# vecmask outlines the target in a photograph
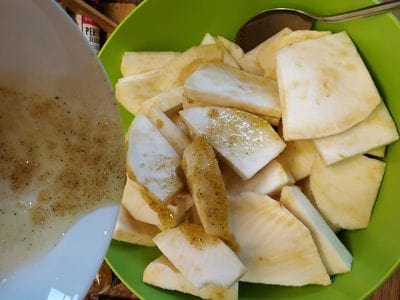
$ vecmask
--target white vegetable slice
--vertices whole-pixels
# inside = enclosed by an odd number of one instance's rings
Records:
[[[320,38],[303,41],[279,49],[277,53],[277,69],[279,89],[282,109],[283,134],[285,140],[312,139],[331,135],[343,132],[366,118],[381,101],[380,97],[372,79],[358,52],[351,40],[345,32],[341,32]]]
[[[133,51],[131,52],[125,52],[122,58],[121,65],[121,72],[124,77],[140,73],[144,73],[150,71],[162,68],[178,55],[178,52],[166,51]]]
[[[120,78],[116,84],[115,88],[116,98],[129,112],[133,114],[137,114],[140,110],[140,106],[148,99],[154,96],[160,92],[160,88],[159,83],[162,73],[160,70],[156,70],[143,73],[137,74],[126,77]]]
[[[319,213],[323,218],[330,228],[336,233],[340,231],[341,229],[340,227],[336,225],[329,222],[329,221],[323,213],[319,210],[314,197],[311,190],[310,183],[310,178],[308,177],[295,183],[301,188],[302,191],[310,201],[314,207]]]
[[[130,179],[128,176],[124,191],[123,197],[121,203],[133,218],[141,222],[154,225],[161,230],[174,226],[180,223],[184,217],[187,207],[185,195],[179,194],[172,199],[171,200],[171,204],[164,205],[157,199],[146,189],[135,181]],[[164,217],[167,213],[168,217]]]
[[[385,163],[378,160],[373,159],[360,155],[342,161],[327,167],[319,156],[315,159],[310,178],[310,187],[318,209],[330,223],[334,224],[341,228],[348,229],[359,229],[367,227],[375,201],[377,197],[380,185],[385,169]]]
[[[239,66],[235,60],[228,51],[224,48],[223,51],[223,58],[222,62],[233,67],[238,68],[239,68]],[[221,42],[215,37],[210,34],[211,33],[206,33],[204,36],[202,42],[201,40],[201,45],[203,45],[219,43],[223,46]]]
[[[258,75],[263,75],[264,72],[261,66],[258,61],[257,57],[259,53],[259,51],[265,47],[276,39],[278,39],[292,32],[292,30],[288,28],[285,28],[280,31],[270,38],[266,40],[251,50],[246,53],[238,62],[241,68],[247,72]]]
[[[367,154],[377,157],[381,158],[385,157],[386,147],[384,146],[380,147],[379,147],[371,150],[366,153]]]
[[[126,209],[132,217],[139,221],[150,224],[154,225],[160,228],[162,227],[158,214],[154,210],[150,208],[148,201],[147,202],[144,195],[142,195],[139,184],[132,180],[128,177],[125,187],[123,197],[121,203]]]
[[[179,112],[185,122],[195,134],[205,136],[207,140],[214,148],[226,161],[243,179],[247,179],[251,177],[279,154],[284,149],[285,144],[274,130],[269,123],[257,116],[236,109],[215,107],[196,107]]]
[[[235,283],[231,288],[225,288],[214,284],[210,284],[200,289],[196,287],[181,274],[165,256],[161,256],[149,264],[144,271],[143,276],[143,282],[169,290],[174,290],[200,297],[201,299],[224,300],[238,300],[238,283]]]
[[[242,179],[234,172],[229,168],[223,169],[223,175],[226,188],[229,194],[238,194],[242,192],[251,191],[256,192],[262,194],[272,195],[278,193],[281,189],[283,187],[287,185],[292,184],[295,182],[291,175],[288,174],[282,166],[277,160],[273,160],[260,170],[254,176],[247,180]]]
[[[190,134],[189,130],[187,126],[183,121],[179,113],[172,114],[170,118],[174,124],[188,137],[190,136]]]
[[[309,229],[320,254],[323,263],[327,270],[328,274],[332,275],[340,273],[350,272],[352,260],[352,256],[346,248],[324,220],[313,206],[310,201],[301,191],[297,186],[287,186],[282,189],[281,193],[280,202],[304,224]]]
[[[281,111],[277,86],[275,81],[251,74],[245,72],[232,67],[221,64],[206,64],[199,67],[192,75],[187,78],[184,85],[185,95],[191,99],[219,106],[239,108],[250,112],[275,117],[281,117]]]
[[[266,41],[264,46],[257,52],[257,60],[264,72],[264,76],[276,79],[276,56],[277,50],[283,47],[300,41],[317,38],[331,34],[331,32],[327,31],[298,30],[282,35],[278,36],[279,33],[272,37]]]
[[[223,180],[215,154],[212,147],[207,142],[205,138],[200,136],[194,138],[192,142],[185,150],[183,155],[182,166],[186,178],[187,184],[192,196],[202,224],[206,233],[220,238],[227,242],[233,248],[238,248],[231,234],[228,213],[229,215],[228,200]]]
[[[143,102],[139,108],[139,112],[146,115],[151,108],[155,107],[160,109],[160,110],[168,115],[173,114],[180,110],[182,107],[182,103],[186,98],[183,94],[183,87],[178,87],[162,92]]]
[[[364,153],[368,151],[391,143],[397,140],[399,137],[396,126],[383,102],[366,118],[366,119],[344,132],[334,135],[314,140],[314,143],[325,163],[329,165],[349,157]]]
[[[326,285],[330,284],[330,279],[321,260],[309,230],[303,224],[278,202],[267,196],[256,193],[246,192],[230,198],[231,223],[234,235],[240,246],[239,257],[247,269],[247,273],[242,277],[241,281],[258,283],[294,286],[302,286],[308,284],[319,284]]]
[[[231,287],[246,271],[246,269],[230,248],[217,238],[206,234],[200,225],[192,224],[183,224],[176,228],[166,230],[158,234],[154,239],[154,241],[160,250],[182,274],[188,280],[197,288],[202,288],[210,284],[215,284],[227,288]]]
[[[176,172],[180,164],[180,159],[177,153],[166,140],[148,118],[142,115],[137,115],[130,126],[129,133],[129,139],[127,158],[127,168],[132,174],[138,182],[142,184],[161,201],[167,201],[179,192],[183,188],[183,184]]]
[[[218,41],[220,41],[221,42],[223,46],[235,60],[237,63],[243,57],[245,53],[244,52],[241,48],[240,46],[221,36],[217,36]]]
[[[183,101],[183,106],[182,104],[183,109],[186,109],[194,107],[205,107],[210,106],[210,104],[198,101],[196,101],[192,99],[186,98],[187,99]]]
[[[198,68],[201,64],[213,62],[221,62],[223,58],[223,47],[218,43],[213,44],[196,46],[187,50],[170,61],[170,62],[163,70],[163,76],[159,83],[162,91],[164,91],[182,85],[188,76]]]
[[[153,241],[153,237],[157,235],[160,231],[156,226],[145,223],[134,219],[125,208],[125,207],[121,205],[120,210],[116,224],[113,234],[113,238],[117,240],[139,245],[148,246],[155,246]]]
[[[184,150],[190,143],[190,141],[187,137],[161,110],[157,108],[153,108],[148,112],[147,116],[153,124],[160,132],[168,142],[174,149],[181,158]]]
[[[216,43],[216,38],[214,36],[207,32],[204,36],[200,44],[201,45],[207,45]]]
[[[315,156],[317,155],[317,151],[312,141],[306,140],[299,140],[295,141],[290,141],[286,142],[286,147],[282,153],[278,156],[278,160],[293,177],[297,181],[302,179],[310,175]]]

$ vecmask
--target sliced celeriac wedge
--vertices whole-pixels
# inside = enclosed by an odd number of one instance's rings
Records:
[[[295,141],[290,141],[286,142],[286,147],[282,153],[278,156],[278,160],[284,167],[293,177],[297,181],[302,179],[310,175],[314,159],[317,154],[317,151],[312,141],[306,140],[297,140]]]
[[[271,80],[245,72],[223,64],[204,64],[189,76],[185,82],[184,87],[185,95],[191,99],[213,105],[238,108],[250,112],[279,118],[281,114],[278,91],[277,86],[275,81]]]
[[[280,202],[305,225],[309,229],[320,254],[323,263],[329,275],[332,275],[347,272],[351,270],[352,256],[346,248],[313,206],[310,201],[301,191],[297,186],[287,186],[282,188],[280,199]]]
[[[188,138],[161,110],[157,108],[151,108],[148,113],[147,116],[149,119],[157,128],[167,141],[174,149],[180,157],[182,157],[184,149],[190,144],[190,140]]]
[[[228,166],[223,169],[223,176],[225,184],[228,194],[238,194],[242,192],[250,191],[255,192],[262,194],[273,195],[279,192],[281,188],[287,185],[293,184],[295,182],[292,176],[287,173],[280,163],[276,160],[273,160],[254,175],[254,176],[247,180],[242,179],[234,172]]]
[[[235,60],[238,63],[245,53],[244,52],[240,46],[234,43],[222,36],[217,36],[217,40],[221,42],[225,50],[227,50],[229,53]]]
[[[200,45],[207,45],[216,43],[216,38],[214,36],[207,32],[203,37],[202,42],[201,40]]]
[[[155,245],[153,241],[153,237],[157,235],[160,231],[156,226],[145,223],[134,219],[125,208],[123,205],[121,205],[117,221],[114,230],[113,235],[113,239],[134,244],[146,246],[150,247]]]
[[[268,116],[263,115],[259,115],[259,116],[267,121],[273,126],[275,126],[275,127],[279,125],[281,118]]]
[[[297,30],[283,35],[278,36],[279,33],[272,37],[266,41],[264,46],[258,51],[257,56],[257,60],[259,64],[263,70],[264,76],[276,79],[276,56],[277,50],[283,47],[300,41],[322,37],[332,33],[328,31],[298,30]]]
[[[185,150],[183,155],[182,166],[186,179],[187,184],[193,199],[202,224],[206,233],[220,238],[227,242],[232,248],[236,248],[236,244],[231,234],[229,222],[229,212],[227,195],[222,177],[216,157],[212,147],[211,147],[203,136],[194,137],[192,142]]]
[[[161,230],[174,226],[180,223],[184,218],[188,203],[186,203],[186,198],[184,194],[179,194],[172,199],[170,204],[162,203],[144,187],[140,184],[132,180],[128,176],[124,191],[123,197],[121,203],[133,218],[141,222],[154,225]]]
[[[254,48],[247,52],[238,62],[241,68],[245,71],[254,74],[259,75],[263,75],[264,72],[261,66],[258,61],[257,57],[260,50],[272,42],[276,39],[278,39],[292,32],[292,30],[288,28],[285,28],[280,31],[270,38],[261,43]]]
[[[177,52],[167,51],[133,51],[131,52],[125,52],[122,58],[121,65],[121,72],[124,77],[136,74],[143,73],[154,70],[163,68],[167,64],[175,57],[179,54]]]
[[[187,50],[176,57],[170,61],[168,65],[163,68],[163,75],[159,82],[162,91],[164,91],[182,85],[188,76],[200,66],[201,64],[215,62],[221,62],[223,58],[223,46],[218,43],[214,43],[216,44],[202,45],[193,47]]]
[[[128,134],[127,168],[129,176],[134,176],[135,179],[144,186],[161,201],[166,201],[170,199],[175,195],[183,188],[183,184],[176,171],[180,164],[180,159],[178,154],[156,128],[147,117],[140,114],[136,116],[131,125]]]
[[[238,281],[247,270],[232,250],[219,239],[210,235],[206,234],[201,225],[191,224],[183,224],[176,228],[166,230],[160,233],[153,239],[158,248],[179,271],[183,276],[197,288],[203,288],[210,284],[215,284],[226,288],[230,287]]]
[[[142,195],[140,185],[133,180],[131,180],[128,175],[126,184],[124,189],[124,193],[122,198],[121,203],[129,213],[132,217],[139,221],[157,226],[159,228],[163,227],[162,226],[160,219],[158,215],[150,206],[149,202],[145,200],[146,195]]]
[[[325,163],[329,165],[349,157],[364,153],[381,146],[387,145],[399,139],[399,137],[396,126],[383,102],[381,102],[371,114],[366,119],[344,132],[334,135],[314,140],[314,143]]]
[[[359,155],[339,162],[329,166],[325,165],[322,159],[317,155],[310,176],[310,187],[318,209],[329,222],[341,228],[348,229],[359,229],[367,227],[369,222],[373,206],[376,200],[385,169],[385,162]]]
[[[241,249],[237,254],[247,269],[247,273],[239,280],[247,282],[293,286],[302,286],[308,284],[315,284],[330,285],[330,279],[321,260],[310,232],[300,221],[278,202],[265,195],[250,192],[246,192],[236,196],[230,197],[230,214],[233,233]]]
[[[183,109],[186,109],[194,107],[205,107],[210,106],[210,104],[202,102],[188,98],[185,98],[187,99],[183,101],[182,106]]]
[[[188,98],[187,98],[183,101],[182,105],[183,109],[186,109],[194,107],[205,107],[210,106],[210,104],[203,102],[198,101]],[[272,126],[278,126],[280,122],[280,118],[267,116],[265,115],[261,115],[255,114],[258,116],[269,122]],[[226,107],[233,108],[233,107],[228,105],[224,105],[224,107]]]
[[[331,229],[333,231],[336,233],[340,231],[341,229],[339,226],[331,223],[329,221],[324,215],[318,208],[311,190],[310,183],[310,178],[308,177],[304,179],[295,183],[298,185],[314,207],[319,213],[320,214]]]
[[[154,96],[160,92],[159,82],[162,76],[162,72],[158,70],[143,73],[131,75],[127,77],[120,78],[116,84],[115,89],[116,98],[129,112],[133,114],[137,114],[140,110],[141,105],[148,99]]]
[[[380,147],[379,147],[371,150],[366,153],[366,154],[370,154],[369,155],[381,158],[385,157],[386,147],[384,146]]]
[[[187,137],[190,137],[190,133],[188,128],[187,126],[182,119],[179,113],[174,113],[176,114],[171,115],[170,119]]]
[[[196,107],[180,111],[180,114],[184,121],[195,134],[205,136],[207,140],[214,148],[237,173],[244,179],[248,179],[256,173],[279,154],[284,149],[285,144],[269,123],[261,118],[246,112],[235,109],[215,107]]]
[[[222,62],[227,65],[229,65],[236,68],[239,68],[239,66],[236,62],[235,60],[225,48],[223,50],[223,57]],[[215,37],[210,34],[211,33],[206,33],[203,38],[201,42],[201,45],[205,45],[219,43],[223,46],[221,42]]]
[[[158,108],[167,115],[171,115],[179,111],[182,107],[182,103],[186,98],[183,94],[183,87],[177,87],[160,93],[147,100],[142,103],[139,109],[139,113],[146,115],[150,109],[154,107]]]
[[[342,132],[350,128],[366,118],[381,101],[379,94],[369,73],[356,48],[345,31],[315,39],[298,42],[278,50],[276,60],[279,90],[282,109],[283,136],[285,140],[312,139],[328,136]]]
[[[202,288],[197,288],[181,274],[165,256],[161,256],[150,263],[143,272],[143,282],[149,284],[165,289],[177,291],[197,296],[203,299],[220,300],[234,300],[238,299],[238,283],[235,283],[231,288],[226,288],[213,284],[209,284]]]

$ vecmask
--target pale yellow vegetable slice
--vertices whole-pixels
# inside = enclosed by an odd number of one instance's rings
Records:
[[[368,151],[391,143],[398,140],[399,136],[397,131],[396,126],[383,102],[382,102],[366,119],[344,132],[334,135],[314,140],[314,143],[325,163],[329,165],[349,157],[364,153]]]
[[[266,40],[257,46],[253,49],[247,52],[238,62],[241,68],[246,71],[257,75],[263,75],[264,72],[261,66],[258,61],[258,57],[259,51],[275,40],[280,38],[291,33],[293,31],[292,30],[288,28],[284,28],[269,39]]]
[[[202,102],[188,98],[185,98],[187,99],[183,101],[182,106],[182,107],[184,110],[187,109],[194,107],[205,107],[210,106],[210,104]]]
[[[113,234],[113,239],[134,244],[146,246],[155,246],[153,241],[153,237],[157,235],[160,231],[156,226],[145,223],[134,219],[125,208],[125,207],[121,205],[120,210],[116,224]]]
[[[379,147],[371,150],[366,153],[367,154],[377,157],[381,158],[385,157],[386,147],[384,146],[380,147]]]
[[[189,205],[190,205],[189,201],[184,194],[179,194],[176,196],[167,204],[162,203],[157,199],[147,190],[138,183],[132,180],[128,176],[124,191],[123,197],[121,203],[133,218],[141,222],[154,225],[161,230],[179,224],[184,218]]]
[[[215,154],[213,150],[204,137],[195,137],[192,142],[185,150],[183,155],[182,166],[186,179],[187,184],[193,199],[202,224],[206,233],[220,238],[227,242],[233,248],[237,247],[231,234],[228,213],[229,215],[228,200],[223,180]]]
[[[239,66],[235,60],[228,51],[224,48],[223,51],[223,58],[222,62],[233,67],[238,68],[239,68]],[[203,38],[201,42],[201,45],[207,45],[211,44],[220,43],[222,44],[217,38],[213,36],[209,33],[206,33]]]
[[[238,281],[247,270],[232,250],[219,239],[205,233],[203,229],[200,225],[192,224],[183,224],[176,228],[166,230],[160,233],[153,239],[155,243],[160,250],[184,277],[189,281],[197,288],[203,288],[210,284],[215,284],[226,288],[230,287]]]
[[[147,100],[160,92],[160,87],[159,83],[162,76],[162,71],[158,70],[137,74],[126,77],[120,78],[116,84],[115,88],[116,98],[130,113],[135,114],[139,113],[141,105]]]
[[[137,181],[143,185],[161,201],[167,201],[179,192],[183,188],[183,184],[176,171],[180,164],[180,159],[177,153],[151,122],[148,118],[142,115],[137,115],[131,125],[128,133],[129,137],[127,159],[127,168],[130,176],[133,175]]]
[[[335,134],[345,131],[366,118],[381,101],[379,94],[369,73],[356,48],[349,37],[345,32],[341,32],[316,39],[299,42],[279,49],[277,53],[277,72],[282,111],[283,136],[285,140],[310,139],[318,138]]]
[[[252,177],[250,179],[246,180],[241,179],[238,175],[229,168],[225,167],[223,170],[223,176],[226,188],[229,194],[238,194],[242,192],[250,191],[255,192],[262,194],[273,195],[279,192],[281,188],[287,185],[293,184],[295,182],[291,175],[289,175],[280,163],[276,160],[273,160],[265,166]]]
[[[385,163],[378,160],[373,159],[360,155],[342,161],[327,167],[319,156],[315,159],[310,178],[310,187],[318,209],[329,222],[341,228],[348,229],[357,229],[366,228],[369,222],[374,204],[376,200],[385,169]]]
[[[164,91],[178,86],[182,86],[187,77],[198,68],[201,64],[215,62],[221,62],[223,58],[223,47],[218,43],[213,44],[196,46],[187,50],[171,60],[169,64],[163,68],[163,76],[159,82],[162,91]]]
[[[180,112],[172,114],[170,118],[175,125],[188,137],[190,137],[190,133],[188,128],[187,126],[183,121],[179,113]]]
[[[156,126],[159,131],[178,154],[181,158],[182,157],[184,149],[190,144],[190,140],[188,138],[161,110],[157,108],[153,108],[148,112],[147,116],[154,126]]]
[[[146,195],[142,194],[139,184],[132,180],[128,176],[124,191],[121,203],[129,213],[132,217],[139,221],[157,226],[158,228],[162,228],[162,225],[158,215],[150,206],[148,201],[146,201]]]
[[[150,263],[143,272],[143,282],[169,290],[173,290],[197,296],[203,299],[222,300],[234,300],[238,299],[238,283],[235,283],[231,288],[225,288],[214,284],[210,284],[200,289],[196,287],[181,274],[165,256],[161,256]]]
[[[178,55],[178,53],[170,51],[132,51],[130,52],[125,52],[122,58],[121,65],[121,72],[124,77],[136,74],[143,73],[156,70],[162,68],[169,63],[172,59]]]
[[[256,193],[246,192],[230,198],[230,209],[231,223],[234,235],[241,249],[237,254],[247,269],[247,273],[239,280],[247,282],[293,286],[301,286],[309,284],[315,284],[330,285],[330,279],[321,260],[309,230],[302,223],[277,201],[267,196]]]
[[[188,109],[194,107],[205,107],[210,106],[210,104],[203,102],[198,101],[188,98],[187,98],[183,101],[182,105],[183,109]],[[280,118],[267,116],[265,115],[261,115],[255,114],[258,116],[269,122],[270,124],[274,126],[278,126],[280,122]],[[235,108],[233,106],[225,105],[219,105],[222,106],[231,108]]]
[[[203,37],[202,42],[201,40],[200,45],[207,45],[216,43],[216,38],[214,36],[207,32]]]
[[[281,114],[278,91],[277,86],[275,81],[251,74],[223,64],[206,64],[201,66],[186,80],[184,85],[185,95],[191,99],[213,105],[238,108],[250,112],[279,118]]]
[[[301,191],[297,186],[286,186],[281,190],[280,202],[304,224],[309,229],[320,254],[323,263],[327,270],[328,274],[332,275],[347,272],[351,270],[352,256],[346,248],[317,211],[313,206],[310,201]]]
[[[264,76],[276,79],[276,56],[277,50],[283,47],[300,41],[322,37],[331,34],[331,32],[327,31],[298,30],[295,31],[289,32],[284,35],[277,36],[279,33],[266,41],[264,46],[258,51],[257,56],[257,60],[264,72]]]
[[[217,36],[218,41],[220,41],[225,49],[226,49],[235,60],[237,62],[239,61],[241,57],[243,57],[245,53],[244,52],[240,46],[233,42],[232,42],[224,37],[222,36]]]
[[[160,110],[168,115],[171,115],[179,111],[182,107],[182,103],[186,98],[183,94],[183,87],[177,87],[160,93],[145,101],[141,104],[139,109],[139,113],[146,115],[151,108],[155,107],[160,109]]]
[[[249,179],[279,154],[284,149],[285,144],[274,130],[269,123],[257,116],[236,109],[215,107],[195,107],[180,112],[184,121],[195,134],[205,136],[207,140],[214,148],[236,172],[240,176],[244,179]]]
[[[293,177],[297,181],[302,179],[310,175],[315,156],[318,154],[312,141],[306,140],[298,140],[296,141],[287,141],[286,144],[287,145],[283,152],[279,155],[277,159],[284,167]]]
[[[339,226],[331,223],[329,221],[326,217],[318,208],[311,190],[310,183],[310,178],[308,177],[295,183],[301,188],[302,191],[310,201],[314,207],[320,214],[323,217],[325,221],[329,226],[335,233],[339,232],[341,229]]]

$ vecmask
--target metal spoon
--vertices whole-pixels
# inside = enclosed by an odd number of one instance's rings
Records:
[[[312,25],[314,21],[335,22],[351,20],[370,16],[390,11],[400,6],[400,0],[397,0],[370,6],[338,14],[326,16],[317,16],[301,10],[290,8],[276,8],[263,11],[252,18],[243,25],[240,28],[236,34],[235,41],[238,45],[242,47],[244,51],[249,51],[269,37],[286,27],[290,28],[293,30],[302,30],[311,29]]]

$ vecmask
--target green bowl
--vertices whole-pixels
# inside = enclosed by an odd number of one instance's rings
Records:
[[[275,7],[292,7],[306,10],[316,14],[332,14],[373,4],[370,0],[339,1],[297,0],[195,0],[147,0],[142,3],[117,29],[101,51],[100,57],[113,85],[120,76],[120,64],[123,53],[129,50],[184,50],[199,43],[206,32],[232,39],[240,26],[251,17],[264,9]],[[386,157],[387,169],[368,229],[341,233],[340,237],[354,256],[353,267],[351,272],[333,277],[333,284],[327,287],[309,286],[299,288],[250,284],[240,284],[240,299],[360,299],[368,297],[400,264],[400,198],[400,142],[389,146]],[[357,46],[397,124],[400,124],[400,24],[392,14],[386,14],[359,20],[333,24],[317,23],[314,27],[319,30],[347,31]],[[190,299],[190,296],[153,287],[142,283],[142,273],[147,264],[161,254],[157,249],[144,247],[113,241],[110,246],[106,259],[113,270],[126,285],[140,297],[146,299]],[[121,107],[121,113],[126,129],[129,125],[133,117]]]

